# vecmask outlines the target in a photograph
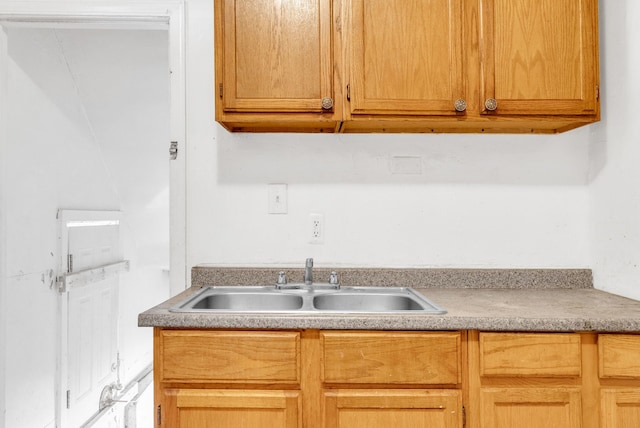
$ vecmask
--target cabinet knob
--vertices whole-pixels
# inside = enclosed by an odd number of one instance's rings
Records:
[[[490,98],[485,101],[485,108],[489,111],[495,111],[497,108],[497,100],[493,98]]]
[[[467,107],[466,101],[463,99],[457,99],[454,103],[454,107],[456,111],[461,112],[465,111]]]
[[[330,110],[333,106],[333,101],[331,97],[323,97],[321,101],[322,105],[322,108],[325,110]]]

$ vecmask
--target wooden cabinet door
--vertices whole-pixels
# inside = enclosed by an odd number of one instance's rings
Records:
[[[322,97],[334,98],[332,83],[332,73],[333,63],[331,41],[331,0],[297,0],[293,2],[281,0],[215,0],[217,21],[216,28],[216,47],[216,66],[218,103],[224,112],[322,112]]]
[[[225,428],[297,428],[302,427],[301,416],[301,396],[299,391],[268,390],[270,391],[242,390],[182,389],[166,391],[161,422],[160,426],[175,428],[202,428],[206,427]]]
[[[480,38],[482,86],[480,100],[483,105],[487,99],[495,99],[497,103],[496,113],[514,115],[597,115],[598,83],[599,76],[598,63],[597,0],[480,0],[482,25]],[[481,112],[488,112],[486,106],[481,105]]]
[[[377,389],[375,390],[339,390],[325,391],[324,395],[325,409],[325,428],[460,428],[463,424],[461,391],[451,390],[393,390]]]
[[[621,388],[602,389],[601,396],[602,428],[635,428],[640,426],[640,388],[629,388],[627,389]]]
[[[495,428],[539,428],[543,427],[566,428],[580,428],[582,424],[581,395],[579,388],[563,387],[554,387],[552,388],[485,388],[481,391],[480,414],[481,420],[479,426]]]
[[[458,0],[351,0],[350,5],[350,21],[351,47],[349,51],[350,76],[348,97],[352,114],[439,115],[456,115],[454,104],[456,100],[465,98],[462,70],[462,2]]]

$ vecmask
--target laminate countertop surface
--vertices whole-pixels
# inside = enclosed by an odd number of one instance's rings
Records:
[[[277,314],[244,312],[226,313],[187,313],[169,312],[170,308],[200,290],[201,286],[194,286],[169,300],[140,314],[138,321],[141,327],[252,329],[318,329],[377,330],[459,330],[577,332],[583,331],[640,333],[640,302],[588,287],[573,288],[541,287],[498,288],[412,287],[448,312],[442,315],[416,314],[350,314],[303,313]]]

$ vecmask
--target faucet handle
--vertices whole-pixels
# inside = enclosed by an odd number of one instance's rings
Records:
[[[334,271],[333,271],[330,273],[329,284],[334,286],[335,288],[339,288],[340,286],[337,273]]]
[[[313,267],[313,258],[307,258],[305,264],[305,266],[310,268]]]
[[[287,280],[286,275],[284,271],[280,271],[278,274],[277,282],[276,283],[276,288],[280,288],[285,285],[287,284]]]

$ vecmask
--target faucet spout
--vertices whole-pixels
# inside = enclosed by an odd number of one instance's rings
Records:
[[[312,285],[313,283],[313,270],[312,272],[313,264],[313,258],[307,258],[305,263],[304,280],[305,285]]]

